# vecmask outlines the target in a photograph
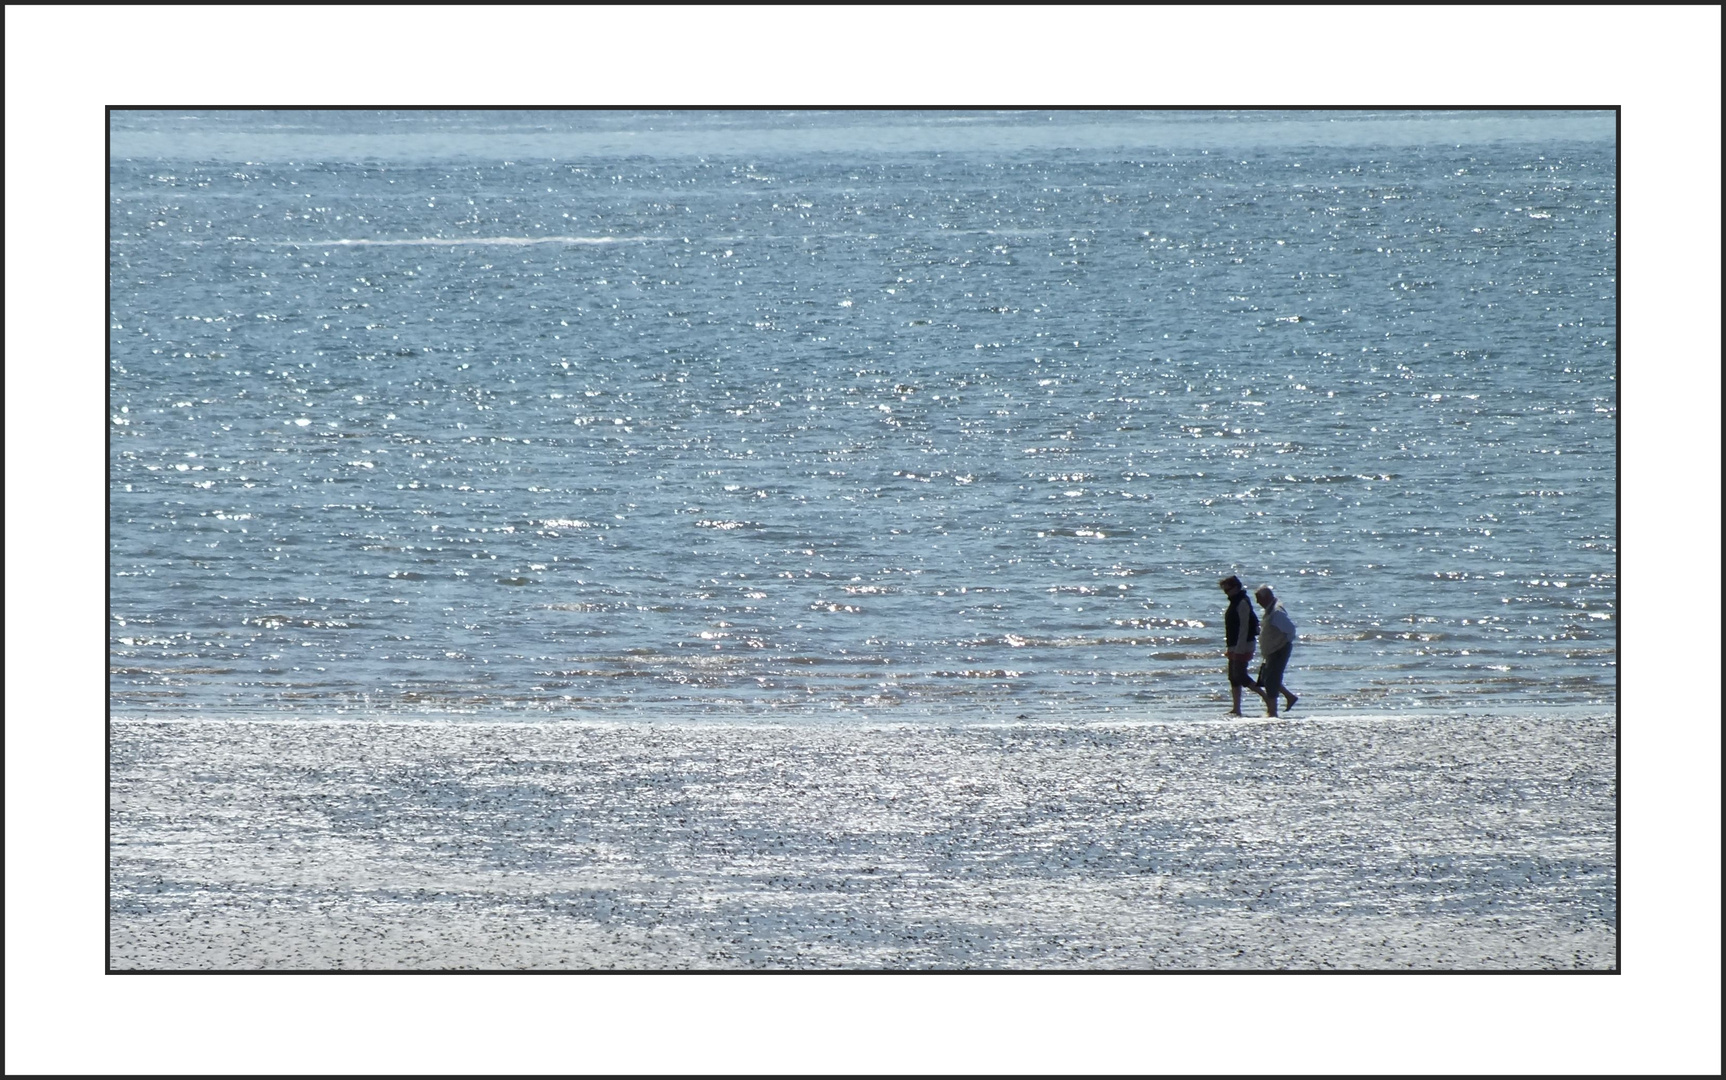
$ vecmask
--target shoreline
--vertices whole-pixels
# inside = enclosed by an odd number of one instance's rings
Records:
[[[1608,716],[1432,717],[1365,714],[1205,721],[930,723],[533,722],[297,720],[111,722],[111,970],[692,970],[777,969],[1210,970],[1610,970],[1617,967],[1616,720]]]
[[[1153,716],[1148,709],[1088,713],[1024,715],[1022,710],[983,709],[943,712],[842,712],[772,713],[768,712],[703,714],[661,709],[612,709],[605,715],[572,712],[564,715],[530,715],[518,712],[466,713],[350,713],[339,709],[293,712],[206,714],[199,712],[109,712],[109,725],[154,724],[224,724],[425,726],[429,725],[543,727],[587,726],[600,727],[778,728],[816,730],[862,730],[888,727],[951,728],[1026,727],[1119,728],[1227,723],[1342,723],[1448,719],[1605,719],[1616,723],[1617,704],[1572,703],[1522,707],[1484,707],[1468,710],[1439,706],[1359,709],[1313,704],[1310,710],[1304,697],[1295,714],[1228,716],[1226,701],[1217,702],[1214,709],[1190,706]]]

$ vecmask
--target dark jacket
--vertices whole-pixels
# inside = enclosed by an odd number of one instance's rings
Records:
[[[1225,640],[1226,648],[1231,651],[1244,652],[1248,650],[1259,634],[1259,621],[1252,607],[1252,602],[1243,589],[1230,599],[1229,605],[1225,612]],[[1246,618],[1246,631],[1244,639],[1240,635],[1243,610]]]

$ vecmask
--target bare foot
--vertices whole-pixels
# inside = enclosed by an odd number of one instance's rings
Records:
[[[1298,697],[1294,695],[1290,695],[1284,708],[1284,712],[1291,711],[1298,699]]]

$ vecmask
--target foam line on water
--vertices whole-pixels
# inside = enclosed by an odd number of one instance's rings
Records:
[[[250,237],[234,236],[224,238],[229,242],[263,243],[267,245],[297,247],[365,246],[527,246],[540,244],[593,245],[647,243],[652,237],[588,237],[559,235],[539,237],[457,237],[447,238],[431,237],[409,238],[341,238],[298,240],[274,240],[260,241]],[[182,244],[190,246],[205,246],[214,241],[196,240],[183,240]]]
[[[575,236],[505,237],[477,237],[443,238],[428,237],[404,239],[341,238],[327,240],[289,241],[295,246],[524,246],[537,244],[556,243],[576,245],[645,242],[645,238],[629,237],[587,237]]]

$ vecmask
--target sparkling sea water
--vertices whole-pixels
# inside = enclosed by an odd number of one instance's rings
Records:
[[[1086,113],[117,112],[110,115],[109,696],[115,716],[375,716],[1111,720],[1216,715],[1224,706],[1221,575],[1274,587],[1301,630],[1287,681],[1311,711],[1612,709],[1617,697],[1617,130],[1612,112]]]

